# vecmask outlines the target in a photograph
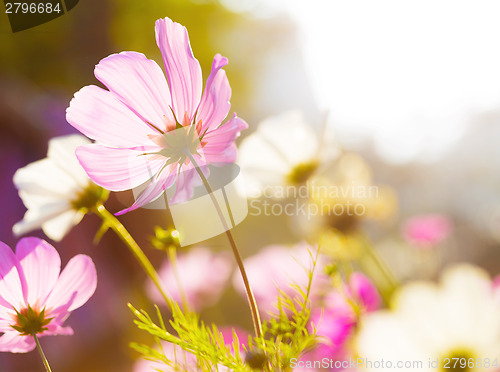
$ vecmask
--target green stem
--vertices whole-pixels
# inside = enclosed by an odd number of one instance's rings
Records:
[[[101,204],[95,209],[95,213],[111,228],[126,245],[158,289],[168,305],[171,303],[170,297],[167,296],[161,284],[157,273],[153,266],[138,244],[136,242],[120,221]]]
[[[33,332],[33,336],[38,350],[42,360],[43,364],[45,368],[46,372],[52,372],[52,371],[48,362],[47,358],[46,358],[38,339],[35,332]]]
[[[222,224],[231,247],[244,283],[245,288],[252,316],[253,324],[256,336],[259,338],[263,338],[263,334],[258,307],[249,283],[247,274],[237,247],[230,230],[227,224],[219,204],[208,181],[191,153],[187,151],[187,155],[193,164],[204,185],[204,186],[212,201]]]
[[[389,299],[392,294],[397,287],[399,287],[399,282],[392,272],[387,266],[383,260],[371,245],[365,242],[365,249],[374,265],[376,266],[378,270],[383,276],[389,287],[388,293],[384,295],[386,303],[389,303]]]

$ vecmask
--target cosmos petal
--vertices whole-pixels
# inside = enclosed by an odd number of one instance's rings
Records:
[[[55,248],[48,243],[41,239],[33,237],[27,237],[20,240],[16,246],[16,256],[22,268],[26,282],[27,290],[27,301],[32,306],[39,305],[42,309],[48,295],[53,288],[59,276],[61,263],[59,255]]]
[[[186,27],[174,22],[168,18],[157,20],[155,24],[156,40],[164,61],[167,76],[172,97],[172,107],[178,120],[182,119],[186,111],[191,120],[200,101],[202,88],[202,77],[201,68],[198,61],[194,57],[191,48]]]
[[[151,182],[149,184],[135,201],[132,206],[116,213],[116,215],[121,215],[139,208],[159,198],[163,194],[165,189],[171,186],[175,180],[176,177],[175,170],[173,169],[176,164],[172,164],[172,165],[164,169],[163,172],[165,172],[162,176],[157,179],[157,177],[152,178]]]
[[[230,109],[231,88],[228,81],[225,71],[221,68],[228,64],[228,59],[218,54],[214,58],[211,73],[207,81],[205,89],[199,105],[197,114],[196,121],[201,120],[202,124],[200,134],[206,133],[205,131],[214,129],[221,124],[227,115]]]
[[[46,302],[47,309],[53,309],[57,314],[58,308],[62,308],[69,312],[73,311],[83,305],[94,293],[97,285],[97,276],[95,266],[90,257],[81,254],[72,258],[65,267],[55,285]],[[68,303],[70,303],[68,308]]]
[[[8,331],[3,334],[0,338],[0,351],[4,352],[21,353],[25,353],[33,350],[36,346],[35,342],[32,336],[22,336],[16,331]]]
[[[25,306],[25,295],[27,292],[24,276],[18,260],[13,251],[4,243],[0,242],[0,292],[3,299],[11,306],[17,309],[21,308]]]
[[[66,117],[68,122],[74,127],[88,137],[108,146],[119,147],[132,147],[147,143],[147,135],[155,134],[159,133],[147,124],[113,93],[93,85],[84,87],[76,93],[68,108]],[[160,125],[162,122],[160,112],[153,117],[160,115],[156,120]]]
[[[171,116],[171,111],[169,107],[171,103],[171,99],[169,89],[163,72],[159,66],[155,61],[147,59],[143,54],[135,52],[123,52],[118,54],[113,54],[101,60],[95,69],[95,76],[131,110],[143,119],[159,128],[164,127],[164,116],[167,115]]]
[[[76,153],[77,157],[90,178],[97,184],[106,189],[113,191],[121,191],[130,189],[140,185],[155,175],[159,169],[162,163],[160,160],[150,160],[147,155],[140,155],[145,152],[138,149],[125,149],[111,148],[96,144],[83,146],[78,148]]]

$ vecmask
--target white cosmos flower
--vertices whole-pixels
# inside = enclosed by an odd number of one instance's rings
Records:
[[[19,191],[19,195],[28,210],[25,214],[23,220],[14,225],[13,231],[16,236],[22,235],[33,230],[41,228],[47,236],[56,241],[61,240],[73,226],[79,223],[90,206],[100,200],[104,200],[106,194],[104,190],[92,183],[78,161],[75,155],[75,149],[80,146],[91,142],[85,137],[77,134],[53,138],[49,141],[47,158],[31,163],[24,167],[17,170],[13,179],[15,186]]]
[[[304,182],[328,160],[334,158],[338,153],[338,149],[324,133],[321,139],[311,126],[305,123],[302,113],[298,111],[290,111],[266,119],[259,124],[256,131],[242,141],[239,150],[239,158],[238,162],[244,173],[246,182],[249,186],[249,195],[258,196],[265,187],[275,185],[298,184]]]
[[[456,368],[465,360],[471,363],[466,370],[471,371],[497,370],[500,362],[500,301],[495,295],[491,280],[482,269],[464,264],[449,269],[444,272],[440,285],[426,282],[417,282],[403,287],[395,297],[393,311],[386,310],[368,314],[364,320],[357,339],[357,356],[372,362],[384,360],[386,368],[368,363],[364,366],[367,371],[395,370],[397,361],[422,361],[422,366],[410,365],[399,370],[412,371],[440,371],[453,370],[453,358],[460,358]],[[451,360],[446,370],[444,366],[447,358]],[[429,365],[429,361],[434,362],[438,361],[438,365]],[[393,363],[392,368],[386,364],[389,360]]]

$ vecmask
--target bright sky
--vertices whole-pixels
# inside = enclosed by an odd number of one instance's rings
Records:
[[[471,115],[500,106],[500,1],[445,1],[439,0],[395,1],[275,0],[274,4],[282,7],[295,19],[301,30],[301,42],[310,80],[320,108],[330,108],[331,121],[341,142],[351,144],[368,137],[373,137],[377,152],[385,159],[399,164],[416,159],[433,160],[462,135]]]

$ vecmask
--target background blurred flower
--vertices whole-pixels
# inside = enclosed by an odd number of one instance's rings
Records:
[[[184,293],[188,304],[194,310],[199,311],[203,308],[215,304],[219,299],[225,289],[233,267],[230,255],[223,253],[213,253],[207,248],[194,248],[188,252],[178,255],[175,267],[167,259],[163,264],[159,271],[159,276],[163,286],[177,303],[182,303],[182,295],[181,289]],[[152,300],[156,303],[163,303],[163,299],[152,282],[148,281],[146,289]]]
[[[107,193],[99,187],[92,183],[77,160],[75,154],[75,149],[79,146],[91,142],[82,135],[69,135],[54,138],[49,141],[47,158],[37,161],[17,170],[13,179],[15,185],[19,191],[19,195],[28,210],[25,214],[24,219],[14,225],[13,232],[18,236],[41,227],[47,236],[56,241],[60,241],[72,227],[79,223],[89,208],[107,197]]]
[[[22,239],[17,243],[15,255],[7,245],[0,242],[0,332],[4,332],[0,339],[0,351],[19,352],[27,352],[35,349],[35,341],[31,334],[36,332],[37,336],[58,335],[71,335],[74,331],[69,327],[63,327],[64,322],[72,311],[83,305],[93,294],[97,285],[97,277],[95,267],[90,257],[83,255],[77,255],[70,260],[64,270],[60,273],[60,258],[56,249],[43,240],[31,237]]]
[[[166,372],[183,371],[194,372],[198,371],[197,364],[197,360],[195,355],[189,352],[185,351],[177,345],[167,342],[161,341],[161,348],[162,352],[169,360],[174,361],[175,365],[169,367],[167,364],[162,362],[143,359],[138,360],[133,368],[133,372],[152,372],[161,371]]]
[[[76,93],[67,110],[67,121],[87,136],[102,143],[80,147],[77,151],[77,156],[91,179],[103,187],[112,191],[128,190],[149,182],[132,206],[120,212],[120,214],[139,208],[155,200],[169,187],[176,185],[176,193],[171,200],[181,197],[184,202],[191,194],[192,183],[198,181],[194,165],[187,156],[187,151],[202,168],[205,164],[230,163],[236,160],[236,148],[234,141],[247,124],[235,116],[224,124],[220,125],[229,112],[231,91],[225,72],[222,68],[229,62],[218,53],[214,58],[211,72],[202,96],[202,77],[201,68],[191,51],[187,30],[181,25],[165,18],[155,21],[156,40],[164,61],[168,82],[157,63],[136,52],[124,52],[104,58],[95,68],[95,75],[109,90],[105,90],[95,86],[86,86]]]
[[[259,195],[266,186],[281,185],[299,185],[304,183],[328,161],[334,158],[339,150],[333,145],[332,141],[328,141],[325,134],[320,138],[313,128],[306,123],[300,111],[290,111],[278,115],[269,117],[258,124],[256,131],[241,142],[238,163],[244,171],[248,184],[250,195]]]
[[[244,260],[244,265],[246,269],[249,281],[262,315],[269,314],[269,312],[276,312],[276,308],[279,290],[281,290],[295,298],[296,290],[290,285],[298,285],[302,289],[306,288],[309,280],[308,273],[312,267],[313,259],[316,249],[303,242],[296,244],[291,250],[288,246],[274,245],[263,248],[259,253]],[[327,279],[322,273],[322,267],[321,262],[318,262],[313,280],[313,286],[311,294],[311,298],[318,294],[320,289]],[[247,296],[240,276],[236,272],[233,276],[233,285],[240,295]]]
[[[133,372],[151,372],[162,371],[166,372],[181,371],[186,371],[195,372],[200,370],[196,356],[193,354],[184,350],[179,346],[169,342],[161,341],[161,348],[164,355],[170,360],[175,362],[175,366],[169,366],[162,362],[143,359],[138,360],[133,368]],[[237,334],[240,344],[243,345],[248,338],[248,333],[238,328],[227,327],[223,327],[219,330],[223,336],[225,345],[232,350],[233,335],[233,331]],[[217,371],[225,372],[229,372],[228,368],[218,364]],[[244,350],[240,348],[240,352],[244,357]]]
[[[403,225],[402,232],[405,239],[410,243],[422,248],[426,248],[434,246],[445,240],[450,234],[452,230],[452,223],[450,219],[443,215],[435,214],[431,214],[427,215],[421,215],[415,216],[405,221]]]
[[[367,315],[364,320],[357,341],[357,353],[370,360],[390,360],[423,361],[422,371],[436,370],[429,365],[429,360],[434,361],[439,359],[439,366],[444,366],[444,358],[473,358],[475,362],[480,359],[483,365],[466,369],[473,371],[484,370],[487,357],[493,367],[493,362],[500,357],[500,304],[494,294],[491,281],[486,272],[479,268],[464,264],[445,270],[440,285],[426,282],[415,282],[404,287],[394,297],[393,310],[386,310]]]

